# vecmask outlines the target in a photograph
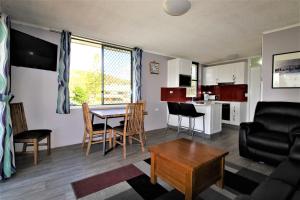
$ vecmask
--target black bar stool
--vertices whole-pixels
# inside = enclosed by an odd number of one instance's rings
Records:
[[[169,121],[170,115],[174,115],[178,117],[178,125],[177,132],[178,134],[180,130],[181,118],[180,113],[181,115],[180,108],[180,104],[175,102],[167,102],[169,112],[168,115],[167,124],[166,133],[167,133],[169,126]]]
[[[192,130],[192,136],[194,136],[195,120],[195,118],[202,117],[203,121],[203,131],[200,133],[204,133],[205,131],[205,114],[203,113],[198,113],[195,108],[196,107],[192,104],[182,103],[180,105],[180,111],[181,111],[180,115],[189,118],[189,130]],[[191,124],[193,118],[193,126],[191,129]],[[181,123],[178,125],[181,126]]]

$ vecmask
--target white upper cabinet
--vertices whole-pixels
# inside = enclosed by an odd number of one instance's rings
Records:
[[[234,80],[234,83],[237,84],[246,84],[248,83],[247,78],[247,67],[246,62],[237,62],[239,63],[234,63],[230,64],[232,65]]]
[[[189,60],[176,58],[177,59],[174,59],[168,60],[168,74],[167,87],[179,87],[179,74],[187,75],[191,76],[192,74],[192,61]]]
[[[233,77],[233,71],[232,67],[231,67],[227,65],[218,65],[220,66],[216,66],[217,76],[217,83],[229,83],[234,82]]]
[[[214,67],[207,67],[203,68],[203,85],[217,85],[217,69]]]
[[[187,75],[191,75],[192,73],[192,62],[191,60],[181,59],[177,59],[179,64],[179,74]]]
[[[207,67],[203,69],[203,85],[216,85],[219,83],[224,83],[243,84],[247,84],[247,71],[246,62],[236,62],[238,63],[233,63],[221,65]]]

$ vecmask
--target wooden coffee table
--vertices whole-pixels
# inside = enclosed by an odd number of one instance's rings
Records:
[[[224,184],[224,169],[225,157],[228,153],[228,152],[203,144],[187,139],[182,138],[149,147],[149,150],[151,154],[151,183],[156,184],[158,177],[185,194],[185,200],[189,200],[193,199],[202,191],[216,183],[219,187],[223,188]]]

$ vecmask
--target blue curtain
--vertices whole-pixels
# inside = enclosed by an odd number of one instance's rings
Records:
[[[14,149],[12,128],[10,111],[10,107],[9,103],[12,98],[11,91],[11,86],[10,75],[11,71],[10,60],[10,20],[9,16],[0,13],[0,113],[1,117],[0,128],[0,181],[8,178],[16,172]]]
[[[70,113],[70,109],[69,88],[69,80],[70,60],[70,51],[71,37],[71,33],[67,31],[62,31],[61,35],[60,50],[60,54],[58,70],[58,88],[57,107],[56,112],[60,114],[68,114]]]
[[[136,102],[142,99],[141,89],[142,71],[142,58],[143,50],[138,48],[134,48],[132,52],[133,60],[133,92],[133,101]]]

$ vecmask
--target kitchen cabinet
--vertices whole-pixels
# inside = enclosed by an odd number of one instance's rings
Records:
[[[167,87],[179,87],[179,74],[187,75],[191,76],[192,72],[192,61],[190,60],[175,58],[177,59],[174,59],[168,60],[168,74],[167,83]]]
[[[246,117],[247,103],[245,102],[240,102],[222,101],[218,101],[218,103],[225,104],[230,104],[230,119],[228,120],[222,120],[222,123],[227,124],[229,124],[239,126],[241,122],[245,122],[246,121]]]
[[[232,63],[226,64],[207,67],[203,69],[203,85],[217,85],[220,83],[244,84],[247,84],[247,67],[246,62],[235,62],[237,63]]]
[[[203,85],[215,85],[219,84],[217,82],[217,68],[215,67],[207,67],[203,68]]]

